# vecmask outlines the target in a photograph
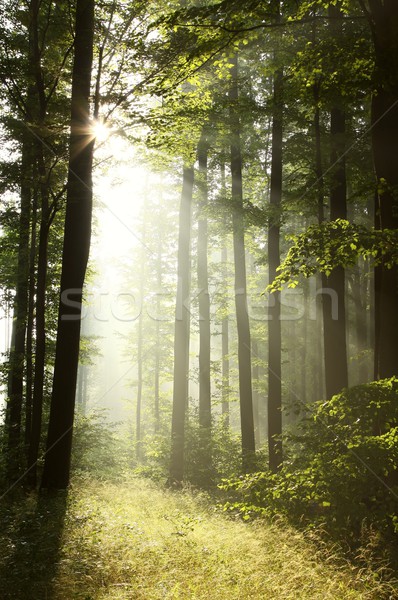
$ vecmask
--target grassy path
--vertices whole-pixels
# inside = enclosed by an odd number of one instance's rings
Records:
[[[3,508],[2,514],[4,527],[0,536],[0,600],[92,600],[113,599],[140,600],[175,599],[237,600],[254,599],[367,599],[398,598],[393,590],[379,584],[369,576],[326,560],[298,532],[275,525],[261,524],[248,525],[227,518],[190,494],[167,492],[139,478],[126,484],[94,483],[76,484],[67,498],[43,498],[38,505],[34,498],[13,514]]]

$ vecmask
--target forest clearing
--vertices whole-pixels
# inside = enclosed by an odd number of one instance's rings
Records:
[[[398,589],[391,584],[380,583],[376,573],[362,569],[356,570],[282,523],[257,523],[251,525],[229,518],[214,508],[203,495],[189,491],[174,493],[138,477],[119,484],[76,478],[68,496],[42,497],[38,502],[32,497],[2,516],[5,525],[0,535],[0,595],[3,600],[101,600],[222,599],[235,600],[263,599],[376,600],[395,597]]]

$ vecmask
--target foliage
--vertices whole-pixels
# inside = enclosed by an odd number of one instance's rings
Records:
[[[213,423],[211,433],[207,431],[198,424],[198,417],[193,410],[186,425],[185,479],[192,484],[204,488],[214,487],[221,478],[230,476],[234,473],[239,472],[241,468],[240,453],[241,444],[239,436],[226,427],[222,420]]]
[[[225,426],[221,420],[214,422],[211,431],[211,440],[208,439],[209,432],[204,431],[199,425],[197,411],[191,411],[185,427],[185,471],[184,482],[205,489],[214,488],[219,480],[224,477],[230,477],[241,470],[240,451],[240,438]],[[168,430],[166,434],[154,434],[146,436],[142,446],[144,453],[143,461],[133,470],[137,475],[144,476],[158,482],[163,482],[168,478],[170,462],[170,436]]]
[[[381,534],[391,538],[398,536],[398,515],[397,508],[398,486],[398,380],[394,378],[370,383],[344,390],[329,401],[316,403],[310,417],[301,424],[299,433],[289,437],[289,454],[280,473],[261,472],[222,482],[221,489],[234,494],[225,504],[225,510],[237,511],[247,519],[256,514],[281,515],[295,522],[313,526],[324,526],[330,533],[346,538],[354,547],[360,541],[362,528],[371,526]]]
[[[75,421],[74,430],[72,460],[72,469],[74,473],[85,473],[100,479],[114,480],[121,477],[128,464],[129,454],[126,440],[118,432],[117,423],[110,423],[106,421],[106,412],[98,410],[87,415],[77,413]]]
[[[290,248],[285,259],[278,268],[279,273],[272,284],[267,288],[271,291],[281,290],[283,284],[288,283],[288,287],[292,288],[296,287],[300,276],[308,277],[318,272],[323,272],[328,276],[338,266],[346,267],[356,265],[359,256],[372,259],[375,265],[383,264],[385,267],[389,268],[398,263],[398,235],[396,230],[378,230],[372,229],[340,219],[334,221],[324,222],[319,225],[310,225],[303,234],[289,238],[294,242]]]

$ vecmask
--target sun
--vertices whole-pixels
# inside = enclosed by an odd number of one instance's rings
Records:
[[[101,120],[95,120],[92,124],[92,129],[93,135],[98,143],[102,143],[106,142],[111,134],[111,130],[106,124],[106,123]]]

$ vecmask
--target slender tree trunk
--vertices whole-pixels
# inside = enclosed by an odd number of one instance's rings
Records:
[[[28,459],[28,450],[30,441],[32,422],[33,371],[34,367],[33,358],[34,336],[34,322],[35,300],[36,254],[36,234],[37,214],[38,194],[36,189],[33,196],[32,212],[31,235],[30,245],[29,276],[28,307],[26,342],[26,396],[25,419],[25,446]]]
[[[223,425],[228,429],[230,425],[229,421],[230,413],[229,397],[230,379],[229,343],[229,335],[228,300],[228,251],[226,238],[224,236],[221,254],[222,275],[224,284],[226,306],[222,306],[223,314],[221,324],[222,350],[222,413]],[[221,191],[223,200],[226,195],[225,163],[221,163]]]
[[[83,401],[84,385],[84,367],[80,362],[79,364],[78,371],[77,384],[76,401],[78,408],[79,412],[82,414]]]
[[[142,400],[143,378],[143,325],[142,310],[141,312],[138,324],[137,358],[137,385],[136,408],[136,457],[139,462],[142,457],[142,433],[141,429],[142,421]]]
[[[199,423],[204,435],[203,443],[208,448],[203,448],[210,462],[210,458],[211,396],[210,346],[211,342],[210,323],[210,304],[208,286],[208,225],[206,211],[208,199],[207,178],[208,144],[204,131],[198,147],[199,178],[198,185],[199,191],[198,212],[199,210],[198,228],[197,273],[198,287],[200,291],[199,296],[199,410]]]
[[[29,254],[32,172],[32,143],[30,137],[30,133],[27,129],[23,135],[22,149],[21,180],[21,190],[20,194],[21,202],[19,225],[16,292],[14,300],[13,328],[12,333],[12,344],[10,352],[8,387],[8,399],[6,417],[6,424],[8,435],[7,475],[10,480],[18,479],[21,457],[20,453],[22,416],[24,393],[25,345],[28,310]]]
[[[357,383],[360,384],[367,383],[368,379],[367,362],[365,354],[367,347],[368,332],[367,331],[367,313],[366,309],[367,301],[367,290],[362,277],[361,276],[361,270],[359,266],[356,266],[353,271],[352,275],[351,284],[352,294],[355,311],[356,350],[358,355],[357,366]]]
[[[269,467],[272,472],[276,472],[282,467],[282,396],[281,347],[280,292],[275,292],[268,308],[268,343],[269,347],[268,370],[268,429]],[[269,281],[273,281],[277,274],[277,268],[280,263],[280,219],[282,188],[282,154],[283,132],[283,75],[282,70],[277,70],[274,79],[272,140],[271,177],[270,202],[271,214],[268,232],[268,247]]]
[[[137,352],[137,385],[136,408],[136,457],[139,462],[142,458],[142,401],[143,379],[143,344],[144,340],[143,329],[143,310],[141,310],[138,321]],[[141,303],[143,307],[145,269],[145,264],[144,245],[142,248],[141,257],[139,292]],[[143,244],[145,244],[146,234],[146,210],[147,200],[145,196],[144,207],[144,219],[142,235]]]
[[[315,400],[319,400],[323,397],[324,389],[324,381],[325,361],[320,358],[322,354],[325,358],[324,339],[325,341],[324,325],[326,306],[322,299],[322,293],[324,280],[322,274],[316,275],[316,303],[315,307],[318,368],[317,369],[317,379],[315,391]],[[319,100],[319,89],[317,85],[314,88],[314,102],[315,106],[314,121],[315,151],[315,171],[317,183],[317,211],[318,223],[321,224],[325,220],[324,211],[325,207],[324,205],[325,199],[322,155],[321,132]]]
[[[72,79],[72,93],[70,153],[61,282],[53,389],[42,487],[60,489],[66,488],[69,482],[76,385],[79,351],[82,296],[90,245],[92,205],[92,166],[94,139],[90,130],[90,88],[93,51],[94,17],[94,0],[76,0],[75,52]]]
[[[41,207],[41,216],[39,236],[39,246],[37,270],[36,309],[36,337],[35,360],[34,381],[32,407],[32,419],[31,434],[28,455],[28,479],[31,486],[37,486],[37,462],[39,453],[42,425],[42,420],[46,347],[46,296],[47,274],[49,222],[49,209],[48,186],[46,182],[47,175],[41,146],[37,150],[39,164]]]
[[[169,485],[179,485],[183,481],[184,471],[184,446],[186,409],[188,400],[187,395],[187,385],[189,361],[189,323],[190,261],[191,220],[194,173],[193,167],[185,166],[183,172],[183,186],[181,199],[179,223],[178,262],[178,281],[175,326],[174,353],[174,376],[171,444],[171,458],[169,480]]]
[[[154,387],[154,430],[156,434],[160,431],[160,355],[161,349],[160,322],[157,317],[155,327],[155,337],[156,341],[155,358]],[[162,251],[161,238],[159,234],[157,256],[157,286],[158,290],[157,301],[157,310],[156,314],[160,316],[160,299],[159,295],[162,285]]]
[[[256,339],[252,339],[252,358],[253,356],[252,365],[253,391],[253,416],[254,424],[255,444],[258,449],[260,445],[260,423],[259,412],[260,396],[259,392],[260,376],[260,371],[258,359],[258,355],[259,351],[258,347],[258,343]]]
[[[253,411],[251,361],[251,349],[250,328],[247,303],[245,247],[244,232],[242,175],[242,162],[240,138],[239,98],[238,87],[238,59],[236,55],[231,60],[231,86],[229,91],[231,134],[231,166],[232,188],[233,230],[233,238],[235,273],[235,299],[238,340],[238,355],[240,410],[242,441],[242,448],[243,470],[248,471],[251,467],[255,450],[254,424]]]

